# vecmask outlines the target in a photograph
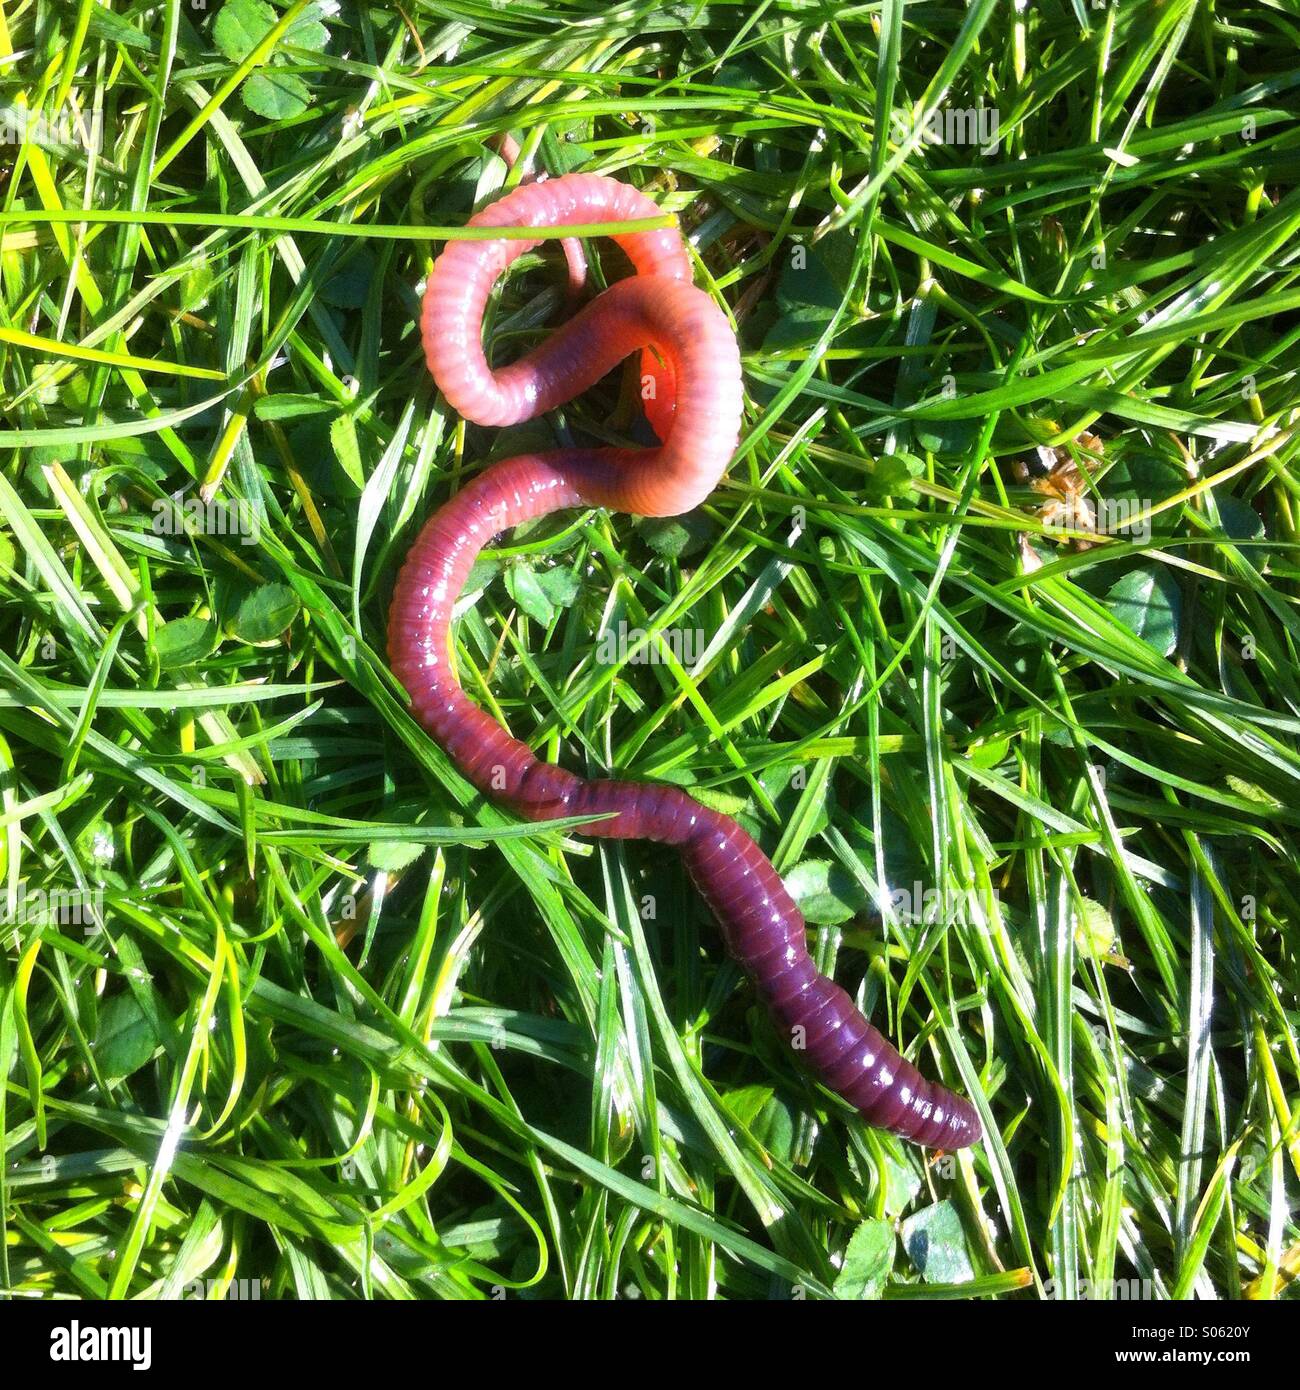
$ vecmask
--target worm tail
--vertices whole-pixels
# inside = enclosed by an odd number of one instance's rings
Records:
[[[774,869],[750,836],[731,819],[701,805],[676,787],[614,780],[593,782],[541,760],[465,696],[448,663],[452,607],[481,548],[498,532],[553,510],[582,504],[582,491],[569,477],[572,454],[521,456],[495,465],[466,487],[427,522],[398,578],[389,619],[389,654],[393,671],[411,696],[413,714],[478,789],[530,819],[541,820],[587,814],[604,816],[576,832],[591,837],[651,840],[679,847],[692,878],[720,924],[727,946],[755,984],[793,1049],[817,1078],[855,1106],[869,1123],[924,1145],[952,1150],[980,1139],[980,1119],[971,1104],[921,1077],[859,1012],[845,991],[818,972],[807,948],[804,920]]]
[[[955,1149],[978,1142],[983,1130],[974,1106],[941,1085],[927,1081],[861,1014],[846,991],[818,971],[808,950],[804,920],[776,871],[749,835],[735,822],[719,814],[706,832],[684,848],[687,869],[720,924],[729,951],[754,982],[786,1040],[817,1079],[856,1108],[868,1123],[928,1147]]]

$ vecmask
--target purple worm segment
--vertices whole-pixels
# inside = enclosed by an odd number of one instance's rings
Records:
[[[808,951],[804,920],[769,860],[740,825],[671,786],[613,780],[589,781],[539,758],[463,694],[450,660],[451,611],[479,551],[499,533],[530,519],[566,508],[598,506],[649,516],[673,516],[699,505],[720,481],[739,437],[742,394],[738,346],[726,316],[691,281],[690,262],[676,230],[617,235],[637,274],[616,282],[520,361],[494,371],[482,349],[482,318],[493,283],[535,240],[451,241],[434,265],[423,301],[422,330],[427,364],[447,400],[459,413],[478,424],[504,426],[533,418],[572,399],[634,352],[640,352],[646,412],[662,444],[651,449],[580,448],[521,455],[490,466],[437,511],[424,526],[399,575],[390,611],[388,645],[391,669],[410,695],[413,715],[477,788],[522,816],[537,821],[584,814],[605,814],[576,834],[674,845],[720,925],[728,949],[756,986],[777,1025],[816,1078],[855,1107],[869,1124],[926,1146],[951,1150],[978,1142],[983,1131],[971,1103],[921,1076],[861,1014],[845,991],[818,971]],[[472,218],[470,226],[561,226],[656,216],[656,206],[625,183],[604,176],[575,174],[522,185]]]

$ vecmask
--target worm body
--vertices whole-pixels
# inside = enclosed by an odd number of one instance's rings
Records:
[[[857,1108],[868,1123],[924,1145],[952,1149],[975,1143],[982,1132],[972,1104],[925,1079],[864,1018],[845,991],[819,973],[808,951],[803,917],[767,858],[740,825],[671,786],[613,780],[590,781],[543,761],[464,695],[448,662],[452,607],[480,550],[499,532],[564,507],[598,506],[651,516],[675,515],[698,505],[717,486],[737,442],[742,404],[738,347],[728,321],[710,298],[691,284],[690,262],[675,230],[616,235],[637,273],[613,285],[519,362],[493,370],[486,361],[480,334],[490,289],[509,264],[537,242],[514,240],[449,242],[430,275],[423,306],[422,329],[427,364],[450,405],[479,424],[502,426],[529,419],[570,400],[633,352],[640,352],[647,414],[662,444],[654,449],[595,448],[522,455],[494,464],[455,495],[425,524],[397,580],[387,638],[392,669],[410,695],[413,714],[477,788],[525,817],[538,820],[588,814],[605,815],[575,832],[592,838],[645,839],[675,846],[721,927],[728,948],[758,989],[778,1026],[817,1079]],[[556,226],[654,216],[658,209],[630,186],[603,176],[577,174],[520,186],[473,218],[470,226]]]

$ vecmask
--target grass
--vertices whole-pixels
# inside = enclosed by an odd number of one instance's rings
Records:
[[[1144,3],[596,4],[588,0],[313,7],[25,0],[0,6],[0,97],[48,124],[0,150],[0,884],[6,916],[0,967],[0,1285],[14,1297],[1078,1297],[1140,1289],[1145,1297],[1295,1298],[1300,1260],[1297,571],[1300,150],[1296,16],[1269,0]],[[484,460],[578,436],[641,439],[628,383],[612,379],[555,418],[496,435],[449,416],[424,371],[413,316],[438,240],[506,177],[483,140],[516,132],[543,168],[606,170],[641,186],[690,233],[702,283],[737,319],[749,396],[744,437],[727,482],[683,524],[586,513],[506,537],[479,572],[457,633],[466,688],[542,752],[582,771],[675,780],[742,818],[801,897],[821,960],[924,1069],[979,1099],[988,1142],[938,1159],[863,1127],[784,1052],[673,857],[642,844],[610,849],[516,822],[476,797],[409,718],[383,660],[386,596],[422,516]],[[562,303],[555,247],[529,256],[494,304],[493,340],[504,357],[542,334]],[[1060,516],[1014,466],[1060,449],[1057,478],[1127,525],[1089,534],[1086,503]],[[996,139],[965,144],[953,112],[997,112]],[[634,640],[614,663],[597,660],[601,635],[625,623]]]

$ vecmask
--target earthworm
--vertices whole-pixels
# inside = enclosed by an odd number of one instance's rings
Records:
[[[727,317],[692,281],[690,261],[675,229],[616,234],[636,273],[613,284],[520,361],[493,370],[482,347],[482,321],[489,294],[498,277],[537,240],[451,241],[435,263],[423,297],[422,332],[426,361],[448,404],[470,421],[496,427],[522,423],[570,400],[640,350],[645,411],[661,443],[658,448],[573,448],[518,456],[490,465],[426,522],[397,579],[389,620],[388,647],[392,670],[411,697],[412,714],[477,788],[522,816],[536,821],[587,814],[606,817],[575,828],[580,835],[676,845],[694,882],[716,917],[729,950],[754,983],[779,1028],[816,1078],[858,1110],[868,1123],[924,1145],[954,1150],[981,1138],[979,1115],[969,1102],[921,1076],[862,1015],[846,992],[818,971],[808,951],[804,920],[771,863],[740,825],[673,786],[613,780],[589,781],[539,758],[464,694],[453,671],[449,629],[453,607],[479,551],[501,531],[560,509],[597,506],[648,516],[672,516],[698,506],[719,483],[736,445],[743,406],[738,346]],[[656,206],[627,184],[605,176],[574,174],[521,185],[474,216],[469,225],[550,227],[656,216]]]
[[[581,240],[576,238],[563,238],[561,244],[568,270],[566,289],[566,301],[571,308],[575,305],[586,284],[588,269],[585,253]],[[518,141],[507,131],[490,138],[487,142],[505,164],[508,171],[513,171],[520,159],[522,151]],[[533,169],[530,162],[526,162],[521,172],[521,183],[544,180],[549,176],[545,173],[537,174]]]

